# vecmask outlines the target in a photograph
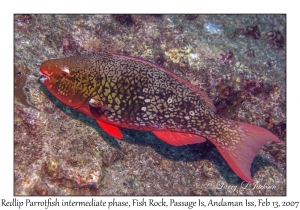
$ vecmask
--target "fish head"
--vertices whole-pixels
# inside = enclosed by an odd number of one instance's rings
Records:
[[[53,59],[46,61],[42,64],[40,68],[40,72],[43,76],[40,80],[51,93],[64,104],[72,108],[76,109],[80,107],[86,101],[90,94],[90,92],[85,90],[89,89],[88,88],[86,83],[84,86],[83,81],[88,82],[84,78],[88,77],[85,71],[80,72],[80,68],[76,68],[78,63],[74,57],[73,58]]]

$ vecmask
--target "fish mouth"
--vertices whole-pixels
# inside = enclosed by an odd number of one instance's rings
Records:
[[[50,80],[50,77],[47,75],[49,75],[48,72],[47,72],[45,67],[43,63],[43,65],[41,67],[39,72],[42,74],[42,78],[41,76],[40,80],[44,85],[45,83],[45,82]]]
[[[49,71],[50,67],[49,66],[49,62],[47,61],[43,63],[40,68],[39,72],[44,76],[49,78],[49,76],[50,76],[52,71]]]
[[[45,83],[45,82],[50,80],[50,78],[47,74],[48,72],[43,70],[45,69],[41,67],[40,72],[42,74],[42,78],[41,76],[40,80],[44,85]]]
[[[46,75],[42,75],[42,78],[41,76],[40,80],[44,85],[45,83],[45,82],[50,80],[51,79],[47,76]]]

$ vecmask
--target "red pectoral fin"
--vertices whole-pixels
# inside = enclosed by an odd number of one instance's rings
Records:
[[[178,146],[190,144],[201,143],[206,141],[206,139],[205,138],[200,136],[187,133],[183,133],[167,131],[153,131],[153,132],[157,137],[171,145]]]
[[[118,127],[115,126],[101,121],[99,120],[97,120],[97,122],[102,129],[107,133],[112,136],[119,139],[123,139],[123,136],[121,132]]]

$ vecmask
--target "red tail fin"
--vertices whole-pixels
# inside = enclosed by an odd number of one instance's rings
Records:
[[[240,136],[240,142],[239,140],[236,146],[236,149],[232,150],[228,150],[222,146],[222,148],[215,144],[217,148],[232,169],[239,177],[248,182],[253,183],[253,181],[251,178],[250,170],[251,164],[253,160],[257,153],[263,145],[269,141],[274,141],[279,142],[280,140],[273,134],[267,130],[260,127],[244,123],[236,122],[238,125],[238,132]]]

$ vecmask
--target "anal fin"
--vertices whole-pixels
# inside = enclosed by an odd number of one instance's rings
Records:
[[[107,133],[112,136],[119,139],[123,139],[123,135],[122,134],[118,127],[104,122],[99,120],[97,120],[97,122],[102,129]]]
[[[160,139],[168,143],[169,144],[176,146],[199,143],[205,142],[206,140],[205,138],[197,135],[186,133],[175,132],[169,131],[153,131],[154,135],[155,135]]]

